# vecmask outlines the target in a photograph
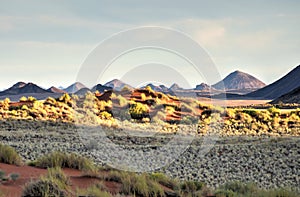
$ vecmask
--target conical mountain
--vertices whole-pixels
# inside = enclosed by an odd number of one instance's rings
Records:
[[[72,84],[63,90],[66,92],[69,93],[74,93],[83,88],[86,88],[86,86],[79,82],[76,82]]]
[[[263,88],[250,93],[245,96],[250,97],[263,98],[270,99],[274,99],[279,97],[293,90],[298,87],[299,87],[300,83],[300,65],[278,80],[271,84]]]
[[[231,73],[221,81],[213,85],[212,87],[216,89],[234,90],[253,89],[257,89],[261,88],[265,86],[265,83],[264,83],[251,75],[240,71],[236,71]]]
[[[181,90],[183,89],[176,83],[175,83],[171,85],[169,89],[172,91]]]
[[[130,89],[133,89],[133,87],[125,83],[120,80],[116,79],[112,80],[108,82],[105,84],[103,85],[109,87],[110,87],[115,90],[117,91],[121,91],[124,87],[126,87]]]

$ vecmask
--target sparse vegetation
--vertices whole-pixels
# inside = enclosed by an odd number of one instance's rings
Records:
[[[19,178],[20,175],[16,173],[12,173],[8,175],[6,175],[6,173],[0,169],[0,182],[6,182],[10,180],[15,181]]]
[[[96,167],[91,160],[88,159],[73,153],[69,154],[58,152],[54,152],[39,158],[35,161],[31,162],[31,165],[42,168],[51,168],[55,167],[66,168],[70,168],[87,171],[92,171],[96,170]]]
[[[0,144],[0,162],[6,163],[8,164],[21,165],[22,163],[22,159],[18,153],[17,153],[15,149],[8,145]]]
[[[246,108],[224,109],[218,106],[206,105],[191,98],[186,98],[180,99],[175,96],[167,95],[163,93],[153,91],[150,86],[145,88],[127,92],[127,93],[132,94],[129,98],[117,93],[106,92],[102,94],[87,92],[84,97],[72,96],[65,94],[56,99],[50,97],[43,101],[38,101],[32,97],[22,97],[20,104],[11,104],[10,100],[6,99],[0,102],[0,119],[18,119],[55,121],[70,122],[78,124],[99,125],[110,127],[118,127],[116,119],[123,121],[138,120],[134,122],[140,123],[152,121],[158,124],[187,124],[185,125],[197,124],[203,128],[208,128],[211,124],[223,119],[224,121],[223,135],[267,135],[272,134],[283,135],[288,134],[295,135],[299,135],[300,116],[299,109],[287,111],[280,110],[278,105],[273,105],[269,104],[265,106],[266,110]],[[201,134],[207,134],[204,130]],[[221,118],[216,119],[217,116]]]
[[[216,197],[237,197],[241,196],[246,197],[255,197],[259,196],[264,197],[297,197],[299,194],[291,189],[285,188],[272,189],[268,190],[258,188],[254,183],[243,183],[236,181],[232,182],[230,182],[225,184],[217,189],[215,193]]]
[[[104,185],[100,182],[85,189],[78,189],[76,193],[77,193],[77,196],[81,196],[98,197],[112,197],[113,195],[106,191],[104,190],[106,189]]]

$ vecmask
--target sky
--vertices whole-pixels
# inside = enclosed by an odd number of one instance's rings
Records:
[[[183,33],[193,39],[205,50],[212,60],[220,76],[215,75],[207,76],[213,82],[217,82],[221,78],[236,70],[240,70],[248,73],[269,84],[281,77],[300,64],[300,15],[299,11],[300,1],[287,0],[245,1],[203,1],[199,0],[191,1],[161,1],[122,0],[118,1],[90,0],[85,1],[73,0],[6,0],[0,0],[0,89],[6,89],[18,81],[33,82],[45,88],[53,85],[66,87],[75,81],[82,66],[91,52],[104,40],[119,32],[126,30],[143,26],[156,26],[169,28]],[[204,78],[192,77],[192,72],[181,73],[182,77],[189,80],[189,85],[193,86],[205,82]],[[99,79],[98,83],[104,83],[108,80],[119,76],[116,72],[126,72],[126,67],[122,67],[110,72],[106,78]],[[146,63],[142,65],[146,70],[155,65]],[[170,80],[163,83],[170,85]],[[134,81],[138,84],[138,78]]]

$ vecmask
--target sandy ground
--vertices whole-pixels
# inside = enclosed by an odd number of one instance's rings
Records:
[[[234,100],[229,100],[211,99],[202,99],[202,98],[198,100],[205,104],[211,104],[219,106],[225,106],[223,107],[230,106],[230,107],[239,106],[255,105],[264,104],[269,102],[272,100]]]
[[[20,177],[15,181],[10,181],[0,184],[0,190],[5,194],[2,196],[9,197],[17,197],[21,196],[23,188],[24,188],[25,184],[37,179],[41,176],[46,174],[47,173],[47,169],[43,169],[27,166],[19,166],[11,165],[0,163],[0,169],[4,171],[7,175],[11,173],[16,173],[20,175]],[[99,180],[95,178],[91,178],[89,177],[83,176],[81,171],[72,169],[63,169],[64,172],[70,179],[72,190],[75,191],[77,187],[78,188],[86,188],[98,182]],[[105,186],[109,189],[110,192],[115,193],[115,191],[119,189],[120,186],[116,183],[112,182],[104,182]]]

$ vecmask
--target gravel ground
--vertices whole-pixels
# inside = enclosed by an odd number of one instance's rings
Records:
[[[97,128],[76,127],[66,124],[39,123],[21,122],[16,121],[9,123],[1,122],[0,127],[0,142],[13,146],[26,161],[33,160],[47,153],[57,150],[65,152],[74,152],[90,158],[99,164],[110,164],[114,167],[127,170],[148,171],[159,170],[174,178],[195,180],[202,181],[213,187],[216,187],[226,182],[236,180],[247,182],[255,182],[260,186],[265,188],[282,187],[291,187],[300,188],[300,137],[270,137],[240,136],[222,137],[216,138],[204,136],[193,137],[189,135],[170,133],[168,130],[163,133],[151,133],[144,130],[142,136],[140,131],[136,132],[130,132],[125,129],[121,130],[120,129],[101,131]]]

